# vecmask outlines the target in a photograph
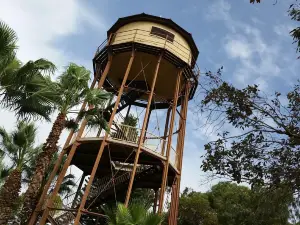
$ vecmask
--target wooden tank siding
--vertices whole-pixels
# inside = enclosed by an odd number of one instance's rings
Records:
[[[195,68],[190,66],[186,66],[185,62],[175,55],[167,50],[158,47],[140,43],[132,42],[128,42],[115,45],[108,45],[98,46],[101,47],[97,51],[95,56],[93,60],[94,71],[103,71],[106,65],[107,60],[108,56],[108,52],[114,55],[119,54],[125,54],[126,52],[130,52],[133,47],[137,53],[144,53],[158,56],[164,50],[163,58],[168,62],[178,68],[184,68],[182,74],[185,78],[191,82],[191,87],[190,85],[191,90],[189,93],[189,99],[192,99],[195,93],[196,89],[198,85],[198,78],[200,70],[198,68],[197,64],[194,64]],[[109,91],[117,88],[110,82],[110,78],[106,78],[104,83],[103,88]],[[153,104],[153,108],[160,109],[168,108],[168,104],[156,102],[156,105]],[[141,107],[146,107],[147,103],[139,102],[135,102],[134,105]],[[180,105],[182,101],[178,101],[178,105]]]
[[[111,45],[129,42],[133,42],[151,45],[154,46],[166,49],[181,59],[188,64],[191,65],[192,58],[192,54],[189,46],[187,42],[175,31],[165,26],[161,25],[157,23],[145,22],[135,22],[126,25],[121,28],[112,36]],[[174,35],[174,37],[171,41],[167,32],[165,38],[157,35],[160,33],[156,33],[155,28],[161,28],[169,32],[169,35]]]

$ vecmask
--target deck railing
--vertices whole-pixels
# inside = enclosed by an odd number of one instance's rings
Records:
[[[123,141],[134,144],[138,144],[141,133],[141,129],[139,128],[134,127],[122,124],[115,124],[111,130],[111,132],[109,136],[109,138],[116,140]],[[152,151],[163,156],[166,156],[166,150],[163,150],[163,146],[165,149],[167,145],[165,139],[154,134],[150,132],[146,131],[142,146],[148,150]],[[170,157],[170,164],[171,162],[174,167],[177,167],[177,154],[175,149],[174,149],[171,144]]]

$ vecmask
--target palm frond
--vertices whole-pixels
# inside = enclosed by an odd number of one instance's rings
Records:
[[[84,67],[83,66],[79,66],[74,63],[70,63],[66,70],[58,79],[59,83],[61,84],[64,89],[79,89],[79,90],[88,88],[88,80],[89,82],[91,72]]]
[[[5,107],[12,110],[17,114],[19,118],[43,118],[50,120],[49,116],[55,108],[55,101],[60,98],[55,85],[48,76],[44,76],[41,72],[49,71],[52,73],[55,67],[52,63],[42,59],[33,62],[31,61],[27,63],[19,69],[15,71],[10,74],[8,73],[3,75],[0,80],[1,86],[1,90],[3,98],[1,104]],[[48,66],[46,65],[48,62]]]
[[[2,81],[5,77],[6,74],[8,76],[14,73],[19,69],[20,69],[21,65],[22,65],[21,61],[16,58],[15,58],[11,60],[4,66],[1,71],[1,67],[0,70],[1,72],[2,70],[2,74],[0,71],[1,80],[0,78],[0,91],[1,89],[2,84],[3,86]]]
[[[2,185],[9,174],[9,170],[10,170],[6,165],[5,167],[4,161],[3,163],[4,159],[3,154],[0,154],[0,188],[1,186]]]
[[[100,89],[90,89],[92,90],[88,90],[86,94],[86,98],[85,100],[91,105],[93,105],[99,108],[104,108],[105,104],[110,99],[112,95],[111,94]]]
[[[2,21],[0,21],[0,77],[3,71],[10,62],[14,59],[15,55],[15,51],[17,48],[16,41],[17,43],[17,36],[14,30],[10,28],[7,24]]]
[[[107,217],[106,216],[108,224],[111,225],[117,225],[116,214],[116,209],[117,211],[116,207],[111,207],[107,205],[103,205],[105,206],[102,206],[102,209]]]
[[[88,82],[90,78],[90,71],[81,66],[79,66],[73,63],[70,63],[66,69],[62,74],[63,75],[59,76],[57,82],[59,85],[60,91],[59,89],[60,98],[61,100],[59,105],[59,109],[61,112],[68,113],[69,110],[81,103],[82,103],[88,90]]]
[[[39,59],[35,61],[34,62],[34,66],[36,70],[44,75],[50,75],[54,74],[57,69],[55,65],[50,61],[46,59],[42,58]]]
[[[28,123],[24,121],[20,121],[17,125],[16,130],[12,132],[12,135],[13,141],[16,146],[23,147],[25,146],[28,147],[32,146],[32,142],[33,144],[36,137],[36,133],[37,129],[33,123]]]
[[[134,222],[138,224],[141,224],[145,217],[147,212],[147,210],[144,204],[141,204],[137,202],[133,202],[135,203],[131,203],[129,207],[130,215],[131,213],[132,222]]]
[[[132,114],[129,114],[124,120],[122,123],[122,124],[134,127],[136,127],[138,123],[138,118]]]
[[[4,127],[0,127],[0,135],[2,138],[2,144],[6,142],[12,142],[12,138],[8,133]]]
[[[32,177],[35,170],[35,166],[36,164],[37,158],[39,154],[42,150],[43,148],[43,144],[42,144],[38,146],[33,148],[29,148],[28,150],[26,159],[24,160],[23,169],[23,177],[22,182],[25,183],[29,183],[31,178]]]
[[[0,184],[2,180],[3,180],[9,175],[10,169],[2,165],[0,167]]]
[[[18,39],[15,31],[2,21],[0,21],[0,54],[3,56],[12,51],[16,50],[17,46],[16,47],[16,43]]]
[[[17,151],[17,147],[13,144],[13,139],[11,135],[7,133],[7,132],[4,127],[0,127],[0,135],[2,139],[0,143],[1,149],[1,155],[5,154],[8,155]]]
[[[131,224],[148,225],[160,225],[163,220],[163,216],[154,213],[149,211],[149,205],[147,201],[137,200],[132,200],[127,208],[125,205],[120,203],[117,204],[117,207],[112,208],[106,205],[101,207],[107,217],[107,224],[110,225],[127,225]]]
[[[76,185],[75,180],[75,176],[73,174],[69,174],[63,178],[63,181],[61,185],[58,193],[61,195],[63,195],[70,194]],[[52,192],[52,191],[53,190],[49,191]]]
[[[119,203],[117,206],[117,209],[115,217],[116,217],[117,224],[132,224],[132,219],[129,209],[123,204]]]
[[[106,121],[103,115],[104,110],[95,107],[95,108],[90,109],[79,112],[79,114],[78,114],[80,121],[84,116],[87,121],[87,126],[91,128],[95,128],[99,129],[99,128],[103,129],[108,132],[109,132],[108,123],[108,121]]]
[[[101,116],[103,115],[99,116],[101,115],[97,115],[93,116],[87,117],[87,126],[92,128],[94,127],[98,129],[103,129],[108,132],[109,132],[109,129],[107,121]]]
[[[77,130],[79,125],[78,122],[75,121],[75,119],[67,119],[65,123],[65,128],[72,130],[71,129],[75,131]]]
[[[34,124],[23,121],[20,121],[17,125],[15,129],[11,133],[7,133],[7,132],[4,128],[0,128],[0,135],[2,139],[0,142],[1,148],[10,159],[12,164],[17,167],[21,169],[26,165],[29,160],[32,160],[35,155],[36,148],[34,146],[36,135],[36,128]]]
[[[160,215],[156,214],[155,214],[152,212],[148,212],[146,215],[144,220],[142,224],[140,225],[158,225],[162,223],[164,219],[164,217]]]

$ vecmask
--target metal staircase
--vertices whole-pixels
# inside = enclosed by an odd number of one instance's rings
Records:
[[[103,178],[97,182],[93,185],[89,197],[88,195],[87,205],[92,204],[94,199],[105,193],[106,191],[111,190],[115,187],[122,184],[126,184],[129,182],[131,175],[131,171],[125,171],[127,172],[123,172],[123,174],[118,176],[114,179],[111,179],[111,176]],[[156,169],[156,167],[148,166],[141,166],[137,168],[136,172],[136,176],[137,178],[142,175],[145,175],[149,173],[149,169],[151,171],[155,169]]]
[[[120,102],[117,109],[116,114],[118,113],[134,102],[136,100],[143,95],[143,93],[133,90],[121,96]],[[104,119],[108,122],[113,111],[115,104],[115,102],[114,102],[107,107],[104,112]]]
[[[117,176],[112,180],[110,175],[103,178],[99,179],[94,182],[92,186],[86,202],[86,206],[89,207],[96,203],[99,196],[113,190],[115,188],[121,188],[120,186],[128,184],[130,180],[131,174],[131,170],[129,171],[122,171],[121,175]],[[77,199],[75,199],[72,205],[73,210],[66,206],[61,207],[66,210],[59,214],[54,216],[48,215],[48,221],[53,225],[67,225],[72,224],[75,218],[75,214],[74,213],[81,203],[81,199],[83,195],[86,185],[81,189]],[[141,178],[150,174],[154,174],[152,173],[158,170],[157,166],[139,166],[136,171],[136,181]]]
[[[93,183],[89,194],[87,199],[86,206],[95,204],[95,200],[102,194],[113,189],[119,185],[128,183],[130,179],[131,171],[120,171],[120,175],[111,180],[111,176],[107,176],[97,180]],[[64,205],[61,207],[67,211],[63,210],[55,215],[51,216],[50,214],[48,217],[48,221],[53,225],[66,225],[71,224],[75,219],[75,215],[74,213],[81,203],[81,199],[83,195],[86,185],[81,189],[77,197],[72,204],[72,207]],[[131,83],[130,88],[134,88],[132,89],[122,95],[117,109],[116,114],[117,114],[140,98],[144,93],[139,91],[139,88],[142,89],[147,85],[144,81],[128,81]],[[114,108],[115,102],[106,107],[106,108],[103,112],[104,119],[108,121],[110,118]],[[141,174],[145,173],[153,167],[149,166],[142,166],[137,168],[136,175],[138,176]],[[117,124],[114,124],[116,130],[119,131],[120,129]]]

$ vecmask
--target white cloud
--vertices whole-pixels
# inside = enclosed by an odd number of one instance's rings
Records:
[[[211,20],[228,20],[230,19],[230,15],[229,12],[231,8],[231,6],[227,1],[221,0],[217,0],[219,1],[214,1],[214,3],[210,5],[210,6],[207,11],[206,16],[205,14],[206,19]]]
[[[226,54],[235,61],[236,66],[236,70],[233,74],[235,81],[243,85],[251,83],[256,79],[260,77],[261,82],[266,82],[265,79],[271,76],[277,76],[281,70],[277,63],[280,59],[280,49],[277,45],[265,40],[262,35],[260,30],[256,27],[237,19],[233,18],[231,14],[231,6],[226,0],[216,0],[209,8],[206,17],[212,20],[218,20],[222,21],[229,31],[223,39],[224,49]],[[252,18],[252,22],[256,24],[259,22],[256,18]]]
[[[66,37],[69,35],[75,34],[82,31],[82,27],[91,26],[96,27],[100,30],[103,30],[104,25],[101,19],[92,11],[79,1],[75,0],[67,0],[61,1],[57,0],[49,1],[30,0],[28,1],[17,0],[15,1],[3,1],[0,8],[0,19],[4,21],[16,31],[19,39],[18,43],[19,47],[18,56],[22,61],[26,61],[41,58],[46,58],[61,66],[70,60],[67,56],[65,52],[53,46],[53,42],[60,38]]]
[[[254,24],[259,25],[264,25],[265,23],[258,19],[254,17],[252,17],[251,20]]]
[[[251,47],[248,43],[246,39],[243,37],[239,37],[241,38],[235,39],[229,38],[226,43],[225,45],[225,49],[227,53],[230,57],[235,58],[247,59],[252,55],[252,51]]]
[[[83,65],[87,64],[86,60],[76,55],[70,55],[56,47],[53,43],[61,38],[65,38],[71,35],[82,33],[86,28],[91,28],[96,29],[105,39],[105,25],[102,19],[97,16],[93,10],[87,7],[87,4],[77,0],[54,0],[48,1],[30,0],[26,1],[18,0],[12,1],[2,1],[0,9],[0,18],[16,31],[19,39],[18,43],[19,47],[17,54],[18,58],[24,62],[41,58],[45,58],[55,63],[60,68],[66,65],[71,61],[77,62]],[[0,125],[10,130],[15,126],[16,120],[14,113],[0,108],[1,118]],[[39,128],[38,139],[38,143],[44,143],[51,128],[52,124],[44,121],[37,121],[36,124]],[[67,132],[64,132],[59,143],[62,146],[67,135]],[[52,121],[55,119],[56,115],[52,115]]]
[[[273,27],[273,31],[279,36],[290,37],[289,33],[294,29],[291,25],[282,24],[278,24]]]

